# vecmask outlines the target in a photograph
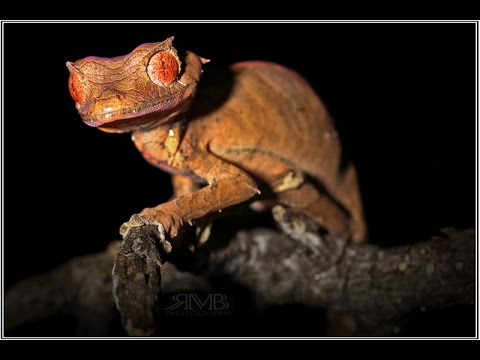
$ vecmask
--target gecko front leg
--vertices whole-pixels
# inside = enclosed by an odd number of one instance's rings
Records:
[[[183,175],[175,175],[177,174],[173,175],[172,174],[173,198],[178,198],[181,196],[197,191],[199,188],[199,184],[192,179],[191,177]]]
[[[121,226],[120,231],[121,235],[125,236],[130,228],[147,224],[161,225],[163,230],[172,238],[176,237],[180,228],[185,222],[189,223],[206,215],[243,202],[260,193],[254,180],[246,173],[237,167],[206,152],[197,152],[190,162],[191,170],[199,177],[205,180],[209,184],[198,191],[181,195],[177,198],[152,208],[146,208],[139,214],[133,215],[129,221]]]

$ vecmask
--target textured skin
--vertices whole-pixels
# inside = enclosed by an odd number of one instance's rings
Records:
[[[199,82],[205,60],[188,51],[181,65],[170,38],[161,43],[143,44],[128,55],[110,59],[91,57],[67,64],[77,86],[72,96],[77,100],[81,94],[85,99],[77,108],[84,121],[89,125],[111,132],[131,132],[135,145],[149,163],[174,175],[175,199],[154,208],[147,208],[121,227],[124,234],[130,227],[150,223],[160,224],[174,237],[183,223],[192,221],[205,215],[248,200],[255,200],[264,188],[274,201],[288,205],[306,214],[331,233],[347,233],[357,242],[363,241],[366,233],[360,196],[354,166],[348,165],[344,171],[340,172],[341,145],[331,119],[324,105],[305,80],[295,72],[279,65],[266,62],[244,62],[235,64],[223,71],[209,70]],[[185,65],[174,82],[167,86],[160,78],[155,84],[147,73],[148,62],[158,51],[169,51],[179,62],[179,67]],[[150,74],[168,74],[169,80],[174,67],[156,72],[150,65]],[[303,175],[314,182],[302,181]],[[198,184],[207,184],[200,190]]]

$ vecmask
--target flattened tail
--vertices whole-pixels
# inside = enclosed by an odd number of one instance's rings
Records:
[[[359,185],[356,169],[354,165],[350,164],[342,175],[335,192],[336,196],[350,213],[352,224],[351,223],[352,231],[352,239],[354,243],[362,243],[366,241],[367,233],[367,227],[365,221],[361,195]]]

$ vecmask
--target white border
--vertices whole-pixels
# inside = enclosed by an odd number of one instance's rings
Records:
[[[478,299],[479,295],[478,272],[479,246],[478,227],[479,223],[478,174],[479,145],[478,147],[479,129],[478,123],[479,119],[478,101],[479,91],[479,60],[478,56],[479,44],[479,20],[473,20],[300,20],[183,20],[107,20],[79,21],[57,20],[0,20],[1,24],[0,34],[1,38],[1,72],[0,76],[1,86],[0,90],[1,106],[0,130],[1,134],[1,217],[0,221],[1,233],[1,297],[0,301],[1,339],[18,340],[24,339],[33,340],[82,340],[86,339],[93,340],[178,340],[186,339],[191,340],[229,340],[233,339],[248,340],[269,340],[273,339],[290,340],[304,339],[309,340],[344,340],[383,339],[394,340],[411,339],[415,340],[436,339],[479,339],[479,304]],[[476,64],[475,89],[476,106],[475,139],[476,143],[475,166],[475,202],[476,224],[475,222],[476,240],[476,305],[475,309],[476,321],[476,337],[363,337],[345,338],[323,337],[163,337],[135,338],[123,337],[4,337],[4,241],[4,165],[4,84],[3,80],[4,68],[4,23],[476,23],[476,38],[475,60]]]

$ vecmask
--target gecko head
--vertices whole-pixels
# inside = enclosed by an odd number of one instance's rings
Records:
[[[191,52],[185,52],[183,69],[181,60],[172,44],[173,36],[162,42],[142,44],[136,48],[129,54],[112,58],[89,57],[73,62],[67,62],[67,67],[70,72],[68,83],[70,93],[81,117],[86,124],[108,132],[125,132],[135,130],[174,119],[177,115],[187,110],[195,94],[197,84],[202,72],[202,65],[207,61]]]

